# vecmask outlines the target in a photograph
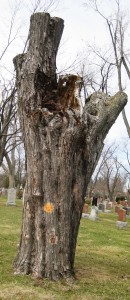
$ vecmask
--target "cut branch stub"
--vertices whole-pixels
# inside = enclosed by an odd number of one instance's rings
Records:
[[[29,49],[28,47],[29,58],[28,56],[31,73],[32,71],[32,67],[34,68],[34,72],[39,66],[41,73],[42,71],[47,75],[51,77],[55,75],[56,67],[56,56],[59,44],[63,30],[63,20],[59,18],[51,18],[49,14],[45,13],[36,13],[31,16],[30,24],[29,43]]]
[[[16,71],[16,75],[17,81],[16,80],[17,88],[19,85],[19,92],[20,90],[20,86],[24,86],[25,91],[24,96],[19,94],[20,99],[27,108],[27,111],[29,105],[33,111],[37,107],[41,107],[43,99],[48,89],[55,89],[57,85],[56,74],[56,56],[64,25],[63,19],[57,18],[51,18],[49,14],[45,13],[37,13],[32,15],[30,23],[29,44],[28,50],[26,54],[22,54],[15,57],[13,61],[15,66]],[[28,100],[27,93],[29,89],[30,96]]]

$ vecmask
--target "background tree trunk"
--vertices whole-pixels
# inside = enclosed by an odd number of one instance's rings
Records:
[[[87,187],[103,147],[103,141],[107,133],[127,101],[127,96],[123,93],[118,93],[113,97],[109,97],[102,93],[96,93],[92,95],[81,113],[80,108],[79,90],[80,90],[81,81],[79,77],[75,75],[62,76],[57,82],[56,75],[56,55],[63,29],[63,20],[58,18],[51,18],[49,14],[41,13],[32,14],[30,28],[30,38],[28,52],[14,58],[14,62],[16,70],[16,81],[18,92],[18,97],[20,118],[23,131],[27,162],[27,177],[25,191],[22,228],[19,250],[15,263],[15,269],[16,273],[32,274],[38,277],[47,277],[53,279],[74,275],[74,259],[78,230]]]

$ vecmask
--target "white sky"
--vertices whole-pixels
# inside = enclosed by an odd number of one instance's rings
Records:
[[[108,38],[106,26],[103,19],[92,10],[90,9],[86,9],[83,5],[84,0],[59,0],[59,4],[56,10],[52,11],[51,15],[63,18],[65,24],[63,37],[61,43],[59,54],[58,64],[61,68],[66,66],[66,64],[68,65],[75,59],[76,55],[84,51],[85,53],[86,42],[98,44],[102,48],[108,42]],[[9,70],[13,70],[12,58],[16,55],[22,52],[25,38],[27,36],[29,24],[29,20],[31,12],[33,5],[30,3],[35,3],[35,0],[21,0],[21,4],[17,6],[20,8],[17,12],[13,32],[14,35],[20,25],[18,36],[12,44],[4,57],[0,66],[0,70],[6,77],[9,73],[3,68],[3,66],[9,69]],[[6,45],[9,32],[11,16],[13,9],[18,2],[17,0],[0,0],[0,54]],[[123,122],[121,113],[116,122],[113,126],[108,135],[107,139],[109,142],[114,141],[124,143],[124,139],[129,145],[129,143],[125,126]],[[102,4],[103,12],[107,14],[112,12],[114,9],[114,0],[101,0]],[[121,4],[128,12],[130,0],[120,0]],[[130,122],[129,114],[130,106],[130,102],[126,108],[127,116]],[[130,96],[130,85],[127,80],[127,92]],[[43,4],[45,1],[47,2],[48,0],[43,0]],[[113,87],[116,91],[116,86]]]

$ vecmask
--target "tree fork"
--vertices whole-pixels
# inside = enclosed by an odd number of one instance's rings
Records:
[[[82,112],[80,99],[81,79],[78,75],[68,75],[62,76],[57,82],[56,73],[56,56],[63,29],[63,20],[59,18],[51,18],[49,14],[43,13],[37,13],[32,15],[30,24],[29,45],[28,50],[26,54],[19,55],[14,58],[14,63],[16,71],[16,82],[18,93],[18,99],[20,120],[23,131],[23,135],[27,160],[27,175],[25,192],[21,236],[18,254],[15,260],[15,273],[31,274],[37,277],[45,277],[54,279],[74,276],[74,259],[79,225],[87,187],[103,147],[103,141],[110,128],[125,105],[127,101],[127,97],[125,93],[119,91],[115,96],[110,97],[102,93],[95,93],[90,97]]]

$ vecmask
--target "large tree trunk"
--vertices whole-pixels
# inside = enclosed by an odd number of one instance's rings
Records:
[[[118,93],[113,97],[109,97],[102,93],[96,93],[92,95],[81,113],[80,108],[79,90],[81,81],[79,77],[75,75],[70,75],[61,77],[58,83],[56,77],[56,55],[63,28],[63,20],[58,18],[51,18],[49,14],[37,13],[31,16],[29,49],[26,54],[18,55],[14,60],[16,71],[16,80],[18,92],[20,118],[23,131],[27,162],[27,178],[25,190],[22,229],[19,249],[15,264],[16,273],[32,274],[38,277],[47,277],[53,279],[74,275],[74,262],[76,243],[79,225],[87,187],[103,146],[103,141],[107,133],[127,101],[127,96],[123,93]]]

